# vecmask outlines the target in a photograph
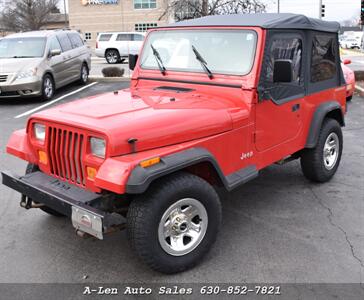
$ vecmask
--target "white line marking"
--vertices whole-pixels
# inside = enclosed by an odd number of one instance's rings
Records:
[[[44,104],[40,106],[25,112],[21,114],[14,117],[15,119],[23,117],[31,114],[35,112],[53,104],[70,96],[88,88],[98,83],[99,82],[93,82],[77,90],[73,91],[58,98]]]

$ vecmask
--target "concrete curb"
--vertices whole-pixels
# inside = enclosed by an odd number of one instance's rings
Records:
[[[110,77],[94,76],[90,76],[89,78],[89,82],[97,82],[101,83],[120,82],[127,82],[131,80],[131,78],[129,77]]]

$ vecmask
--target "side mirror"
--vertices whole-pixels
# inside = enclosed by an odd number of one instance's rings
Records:
[[[62,51],[59,49],[53,49],[55,50],[51,50],[50,53],[50,57],[61,55]]]
[[[273,82],[276,83],[288,83],[293,81],[293,68],[292,61],[287,59],[279,59],[274,62],[273,78]]]
[[[128,60],[129,62],[129,68],[130,70],[134,70],[138,59],[138,55],[129,54]]]
[[[352,63],[350,59],[344,59],[343,62],[344,65],[347,65]]]

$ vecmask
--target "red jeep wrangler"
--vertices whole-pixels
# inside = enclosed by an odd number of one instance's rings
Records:
[[[22,194],[21,206],[25,208],[38,208],[52,215],[64,215],[69,217],[80,235],[89,234],[101,239],[107,233],[126,225],[129,239],[136,253],[153,269],[166,273],[180,272],[197,264],[213,244],[221,223],[221,203],[215,187],[221,186],[229,191],[255,178],[260,170],[272,164],[300,158],[303,173],[308,179],[318,182],[326,182],[334,175],[339,165],[343,147],[342,127],[344,122],[346,88],[340,64],[338,37],[339,23],[326,22],[293,14],[255,14],[247,15],[213,16],[178,23],[149,31],[140,56],[129,56],[130,69],[134,69],[130,89],[68,103],[33,115],[29,120],[26,129],[14,132],[7,146],[7,152],[29,162],[25,177],[3,172],[3,183]]]

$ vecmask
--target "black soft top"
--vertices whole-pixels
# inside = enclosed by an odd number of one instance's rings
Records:
[[[254,14],[244,14],[224,15],[208,16],[196,19],[183,21],[164,26],[169,28],[174,27],[185,27],[206,26],[210,26],[214,27],[219,26],[243,26],[260,27],[266,29],[301,29],[322,31],[331,32],[338,32],[340,28],[340,24],[337,22],[333,22],[323,21],[318,19],[310,18],[300,14],[284,13],[279,14],[275,13],[258,13]]]

